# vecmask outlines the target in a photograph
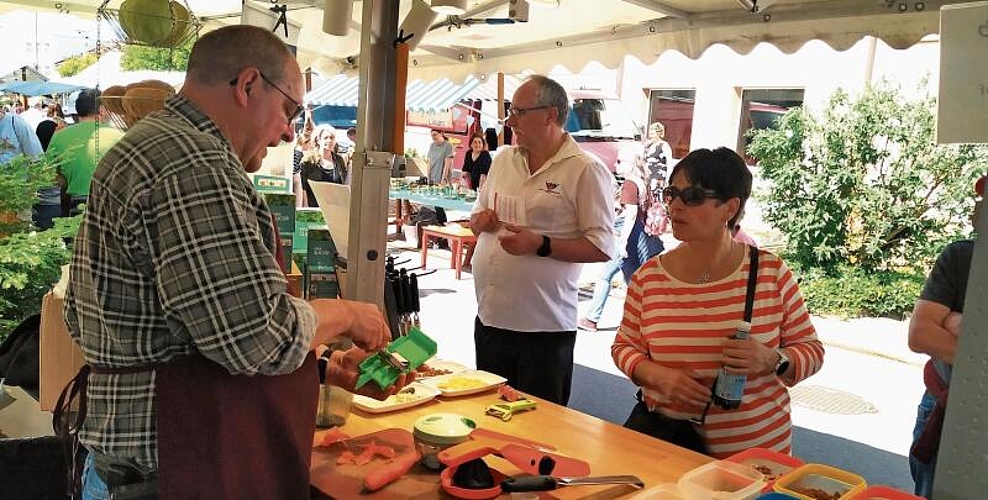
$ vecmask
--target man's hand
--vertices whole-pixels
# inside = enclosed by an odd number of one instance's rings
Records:
[[[961,332],[962,313],[951,311],[945,318],[943,322],[943,327],[955,337],[959,336]]]
[[[487,209],[471,215],[470,227],[474,234],[478,235],[483,232],[496,231],[499,229],[500,223],[494,210]]]
[[[326,373],[326,384],[336,386],[355,393],[381,400],[393,395],[415,380],[417,374],[413,371],[400,375],[397,381],[385,390],[381,390],[376,383],[371,382],[366,384],[359,389],[354,389],[359,375],[359,366],[361,362],[372,354],[355,347],[345,351],[335,351],[331,354]]]
[[[773,373],[779,358],[778,353],[773,349],[769,348],[754,340],[748,339],[744,340],[728,339],[724,345],[722,362],[727,372],[734,374],[742,374],[752,376],[759,376]]]
[[[378,308],[374,304],[338,299],[318,299],[310,302],[319,319],[317,330],[313,340],[313,346],[330,343],[336,338],[342,335],[351,339],[357,346],[369,351],[376,351],[386,346],[391,340],[391,335],[387,322]]]
[[[542,236],[522,227],[513,225],[504,225],[508,233],[498,236],[502,248],[507,252],[513,255],[522,255],[535,254],[542,244]]]

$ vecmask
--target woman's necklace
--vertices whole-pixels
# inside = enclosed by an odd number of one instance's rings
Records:
[[[698,283],[700,284],[704,284],[709,283],[710,279],[710,270],[708,267],[700,277]]]

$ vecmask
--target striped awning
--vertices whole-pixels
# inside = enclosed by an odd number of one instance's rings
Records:
[[[471,95],[484,83],[475,77],[470,76],[461,84],[457,84],[448,79],[429,81],[416,80],[409,83],[406,89],[406,109],[416,111],[428,111],[448,109],[464,99],[475,98],[485,98]],[[309,92],[305,97],[306,103],[316,105],[356,106],[358,101],[359,80],[345,75],[337,75],[320,86]]]

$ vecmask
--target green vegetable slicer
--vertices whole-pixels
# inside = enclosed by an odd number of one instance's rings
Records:
[[[360,365],[360,375],[354,388],[360,388],[368,382],[373,381],[383,390],[394,384],[401,374],[416,369],[437,353],[437,345],[435,341],[426,335],[417,327],[413,327],[408,333],[391,342],[387,347],[368,357]]]

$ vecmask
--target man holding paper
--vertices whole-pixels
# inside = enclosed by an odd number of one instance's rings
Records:
[[[474,333],[477,368],[503,375],[511,386],[532,395],[564,405],[569,399],[572,377],[577,315],[577,282],[583,263],[608,261],[614,252],[613,221],[613,184],[610,171],[587,155],[563,128],[570,105],[565,91],[557,82],[538,74],[527,79],[515,92],[506,124],[512,128],[518,146],[505,148],[494,160],[489,175],[472,211],[471,228],[478,238],[473,264],[478,307]]]

